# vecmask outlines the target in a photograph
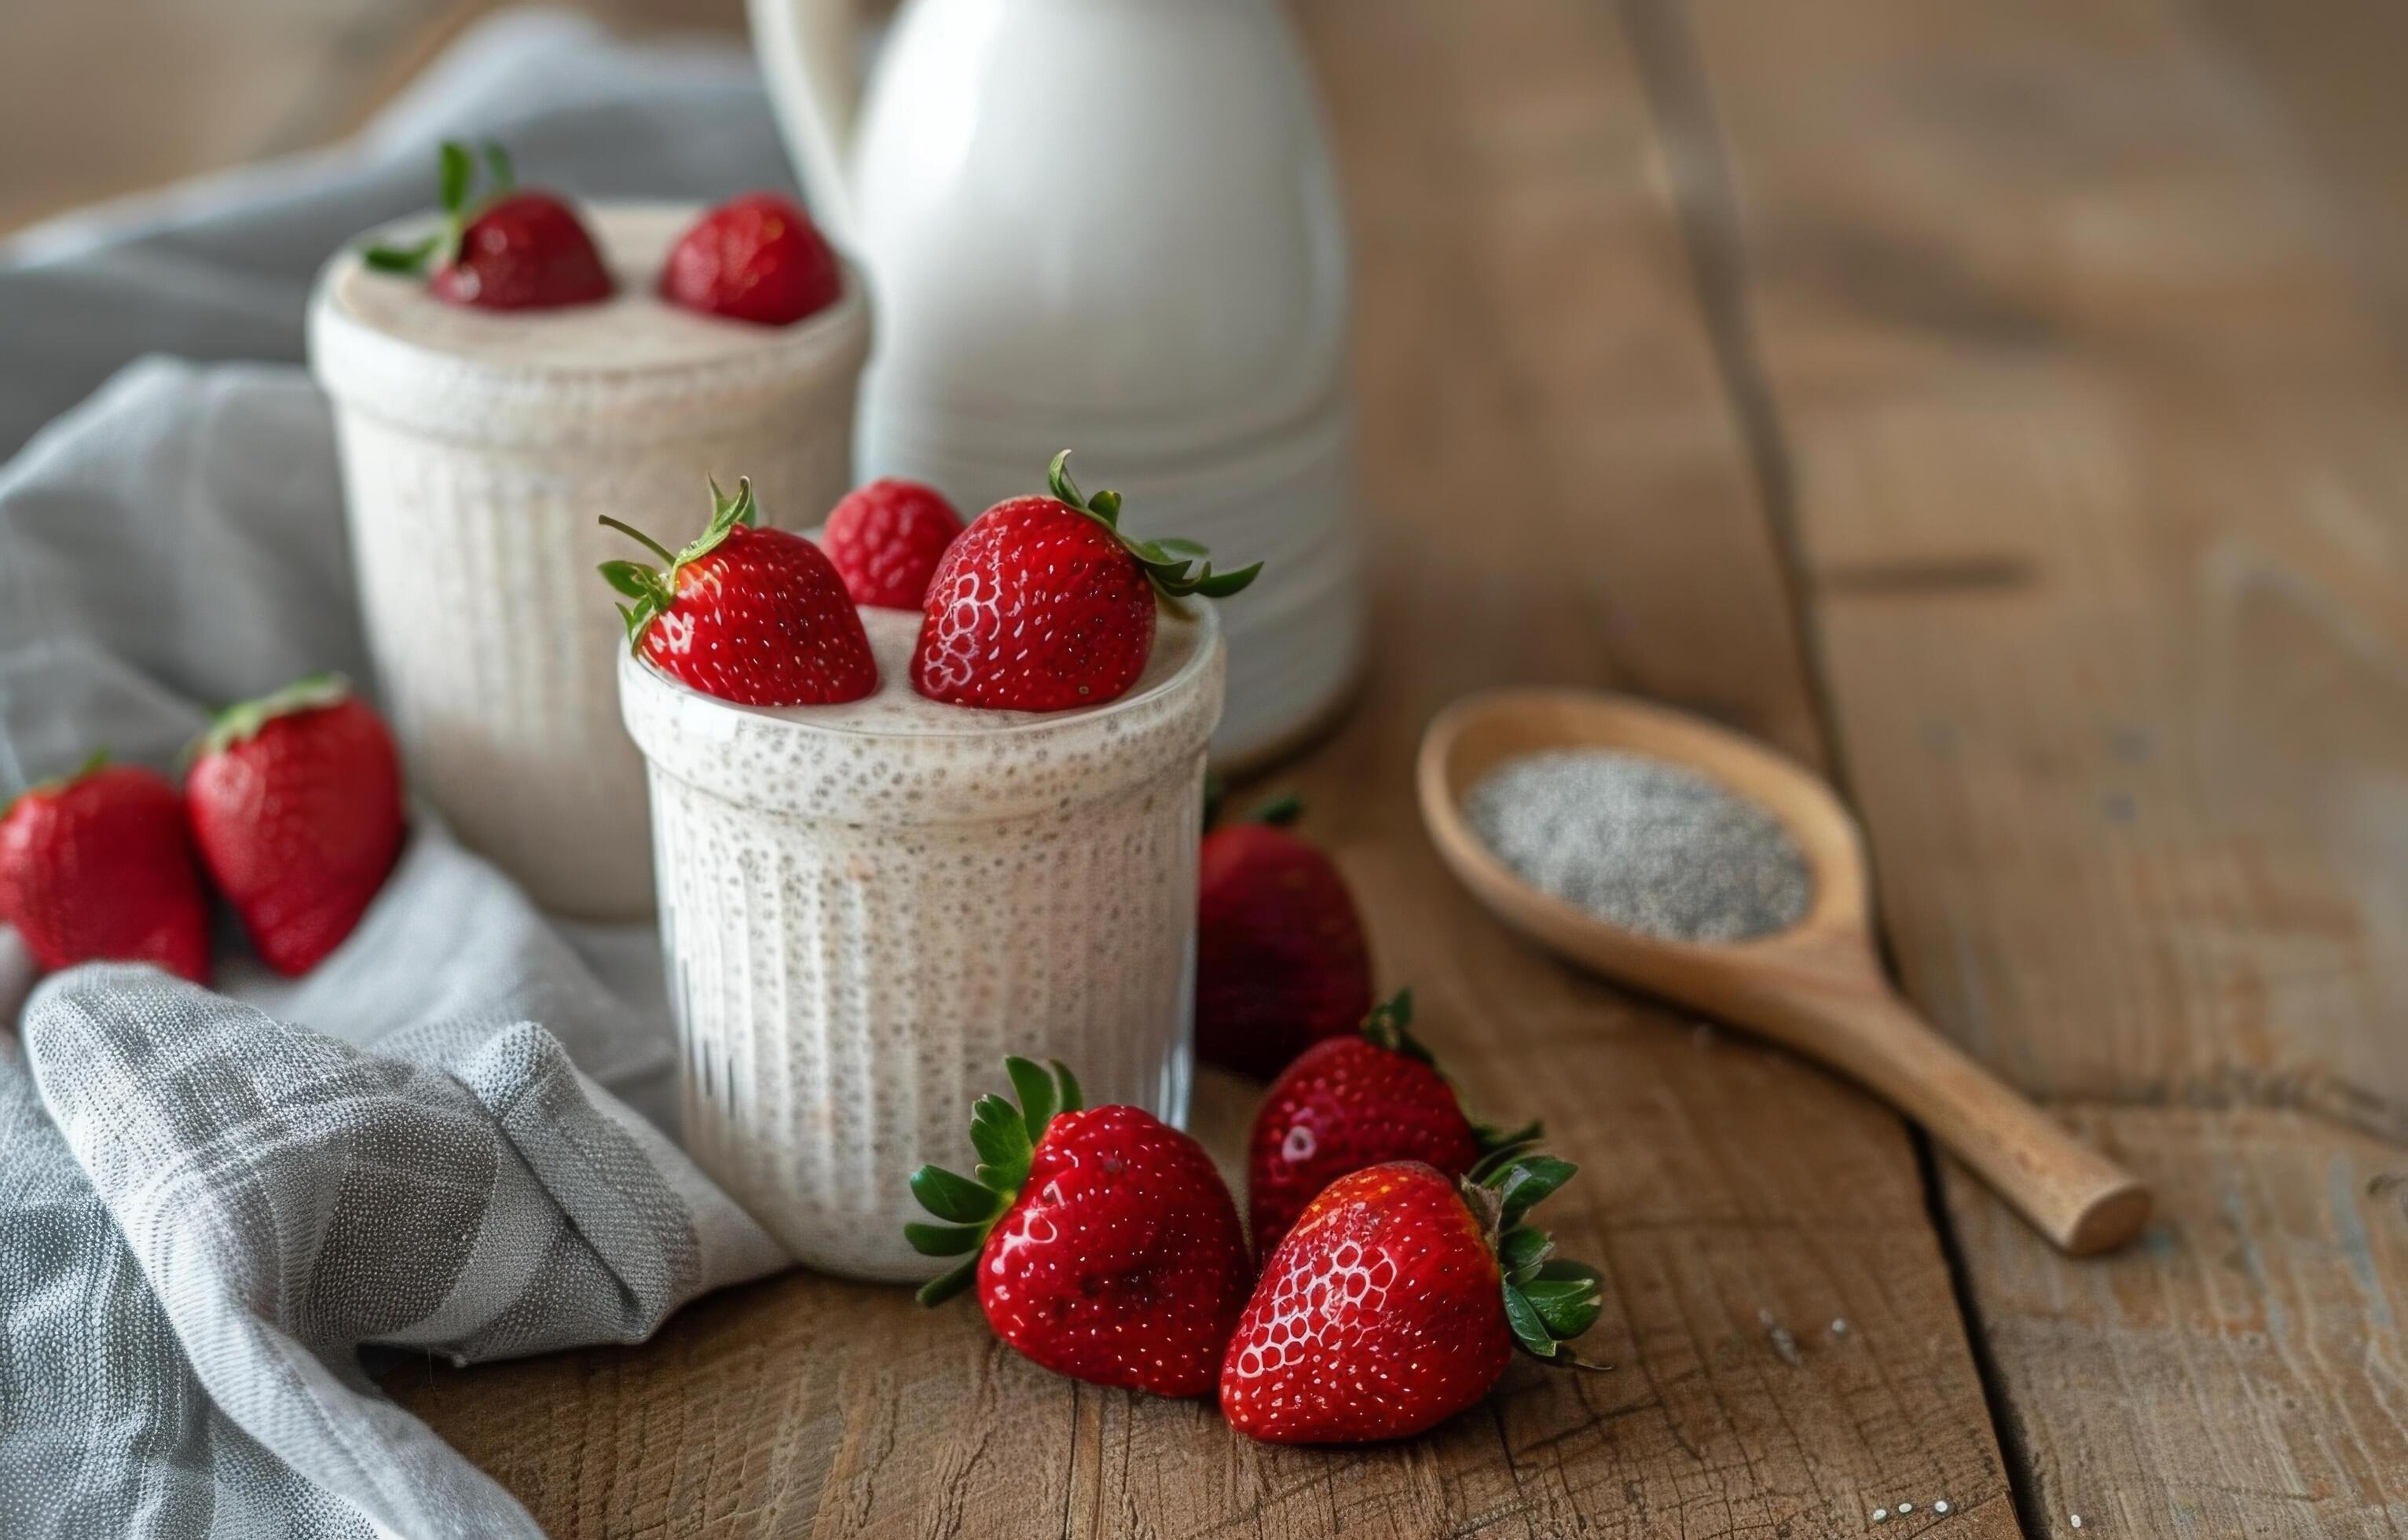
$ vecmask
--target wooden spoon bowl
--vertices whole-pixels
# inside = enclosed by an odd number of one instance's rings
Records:
[[[1923,1126],[2064,1251],[2080,1256],[2113,1249],[2138,1234],[2151,1209],[2149,1190],[2131,1174],[2081,1143],[1926,1024],[1886,982],[1872,941],[1867,861],[1857,824],[1822,780],[1786,758],[1742,736],[1677,711],[1602,691],[1514,688],[1457,700],[1435,719],[1423,738],[1417,778],[1423,817],[1441,858],[1501,920],[1589,970],[1747,1029],[1855,1078]],[[1807,863],[1813,885],[1807,912],[1784,930],[1735,943],[1682,943],[1627,930],[1540,889],[1505,865],[1467,824],[1464,795],[1498,765],[1536,753],[1563,748],[1616,749],[1691,770],[1744,797],[1783,822]]]

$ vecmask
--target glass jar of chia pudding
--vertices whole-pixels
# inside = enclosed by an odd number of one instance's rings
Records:
[[[1183,1124],[1190,1079],[1190,1011],[1205,746],[1222,712],[1226,659],[1217,618],[1207,601],[1164,601],[1147,669],[1127,694],[1097,707],[1045,714],[954,707],[920,698],[908,677],[920,615],[873,608],[861,612],[882,675],[876,694],[850,704],[771,709],[739,706],[695,692],[620,649],[624,722],[649,764],[666,970],[681,1041],[685,1147],[808,1266],[865,1279],[916,1280],[934,1269],[903,1242],[910,1172],[928,1160],[969,1170],[968,1109],[982,1091],[1008,1092],[1003,1057],[1058,1058],[1081,1077],[1090,1105],[1119,1101]]]
[[[793,528],[820,522],[849,484],[856,385],[870,338],[865,284],[851,267],[837,303],[789,326],[765,326],[684,310],[654,292],[666,252],[700,210],[670,205],[605,205],[581,210],[619,288],[598,304],[517,312],[466,309],[437,298],[422,280],[375,273],[349,248],[322,272],[310,306],[309,348],[312,369],[334,399],[357,582],[383,702],[418,788],[469,844],[512,874],[546,910],[586,918],[641,917],[653,900],[642,763],[618,719],[615,669],[626,638],[595,566],[625,554],[625,540],[596,523],[602,513],[648,527],[688,513],[708,476],[753,478],[764,520]],[[381,233],[406,243],[427,221]]]

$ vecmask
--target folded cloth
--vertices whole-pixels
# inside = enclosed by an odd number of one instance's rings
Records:
[[[515,1501],[377,1390],[361,1352],[437,1353],[464,1361],[642,1338],[695,1293],[781,1266],[780,1251],[665,1136],[675,1063],[650,928],[558,926],[422,813],[395,873],[349,940],[303,980],[274,978],[222,936],[216,991],[136,966],[88,965],[43,982],[0,1038],[0,1536],[508,1535],[538,1533]],[[0,251],[0,453],[26,443],[0,473],[0,801],[100,745],[165,770],[208,709],[331,666],[371,684],[353,605],[328,410],[297,367],[134,359],[163,347],[216,358],[297,359],[308,281],[337,241],[428,200],[436,137],[498,132],[533,179],[593,195],[711,196],[787,180],[751,66],[734,49],[633,50],[553,15],[506,17],[473,35],[356,146],[39,230]],[[0,932],[0,989],[25,958]]]

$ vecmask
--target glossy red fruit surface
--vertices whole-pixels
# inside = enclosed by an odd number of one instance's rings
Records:
[[[658,292],[669,302],[702,312],[766,325],[790,325],[833,305],[843,291],[840,261],[805,210],[793,200],[772,193],[752,193],[709,209],[672,247],[662,272]]]
[[[453,304],[500,310],[541,309],[595,303],[610,296],[616,287],[589,232],[568,204],[548,193],[530,191],[509,194],[490,205],[466,225],[456,260],[436,270],[430,285],[437,296]]]
[[[1418,1161],[1382,1164],[1339,1178],[1309,1205],[1273,1254],[1227,1347],[1221,1382],[1221,1410],[1232,1426],[1260,1440],[1301,1443],[1363,1443],[1416,1434],[1477,1403],[1502,1374],[1514,1349],[1501,1298],[1502,1275],[1482,1225],[1450,1176]]]
[[[921,483],[888,477],[848,492],[830,513],[820,540],[855,604],[920,611],[944,553],[965,527],[956,511],[939,492]]]
[[[1268,825],[1246,823],[1219,828],[1204,837],[1199,855],[1199,896],[1195,1031],[1197,1054],[1207,1061],[1261,1079],[1272,1077],[1315,1041],[1352,1035],[1373,1003],[1370,958],[1359,914],[1342,877],[1326,853],[1296,834]]]
[[[15,926],[37,962],[47,971],[94,960],[150,962],[200,984],[210,977],[208,916],[189,832],[183,799],[166,780],[147,769],[96,761],[72,777],[29,789],[0,816],[0,916]]]
[[[1040,712],[1103,704],[1125,692],[1141,675],[1154,645],[1156,598],[1223,597],[1240,592],[1257,575],[1261,564],[1216,574],[1202,545],[1177,539],[1138,540],[1120,529],[1121,497],[1108,489],[1088,497],[1071,481],[1066,449],[1048,467],[1049,496],[1013,498],[989,508],[948,548],[925,594],[925,616],[911,664],[912,685],[926,698],[959,705]]]
[[[922,1303],[934,1304],[971,1286],[996,1336],[1039,1364],[1075,1378],[1174,1397],[1208,1396],[1216,1383],[1226,1342],[1250,1288],[1252,1271],[1234,1204],[1211,1160],[1194,1140],[1135,1107],[1115,1104],[1082,1111],[1078,1082],[1058,1063],[1050,1073],[1027,1060],[1006,1060],[1021,1106],[986,1095],[973,1108],[971,1138],[981,1159],[976,1180],[929,1165],[913,1173],[913,1196],[944,1224],[908,1223],[905,1236],[924,1255],[968,1259],[921,1289]]]
[[[912,685],[924,697],[953,704],[1039,712],[1102,704],[1122,695],[1139,679],[1151,654],[1155,629],[1155,593],[1145,573],[1110,529],[1053,497],[1026,497],[998,504],[983,512],[946,551],[926,590],[923,628],[911,664]]]
[[[1431,1066],[1399,1050],[1380,1046],[1359,1034],[1325,1041],[1307,1049],[1273,1082],[1253,1126],[1248,1147],[1249,1200],[1253,1241],[1258,1255],[1268,1257],[1308,1204],[1337,1178],[1375,1164],[1402,1159],[1419,1159],[1453,1178],[1466,1174],[1484,1151],[1453,1088]]]
[[[186,791],[196,844],[212,881],[235,908],[262,958],[282,974],[298,975],[310,970],[350,935],[396,864],[405,831],[402,775],[393,739],[379,715],[337,679],[320,677],[222,714],[186,775]]]
[[[1037,1147],[1027,1184],[983,1246],[978,1281],[980,1303],[996,1333],[1036,1362],[1071,1377],[1177,1397],[1211,1394],[1225,1344],[1244,1302],[1253,1273],[1233,1203],[1210,1159],[1194,1140],[1131,1106],[1110,1106],[1062,1115]]]
[[[629,560],[602,564],[604,579],[634,603],[621,606],[632,644],[661,670],[703,693],[751,706],[827,705],[861,698],[878,688],[877,667],[858,612],[828,557],[809,540],[784,530],[753,527],[755,511],[749,481],[732,500],[714,490],[714,516],[703,535],[676,554],[614,519],[602,521],[646,544],[666,563],[666,571]]]

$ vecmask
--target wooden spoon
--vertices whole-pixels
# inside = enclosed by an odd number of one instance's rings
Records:
[[[1855,1078],[1923,1126],[2063,1251],[2085,1256],[2119,1246],[2141,1230],[2152,1207],[2149,1190],[2132,1175],[2078,1141],[1926,1024],[1888,985],[1871,941],[1866,859],[1856,822],[1822,780],[1769,749],[1685,713],[1600,691],[1519,689],[1483,693],[1454,703],[1429,726],[1422,744],[1417,778],[1423,815],[1441,857],[1497,916],[1579,964],[1667,1000],[1742,1026]],[[1464,794],[1496,766],[1536,752],[1580,746],[1624,750],[1696,770],[1751,799],[1784,823],[1807,860],[1815,885],[1807,914],[1784,931],[1735,943],[1690,943],[1661,940],[1616,927],[1536,887],[1505,865],[1469,828],[1461,812]]]

